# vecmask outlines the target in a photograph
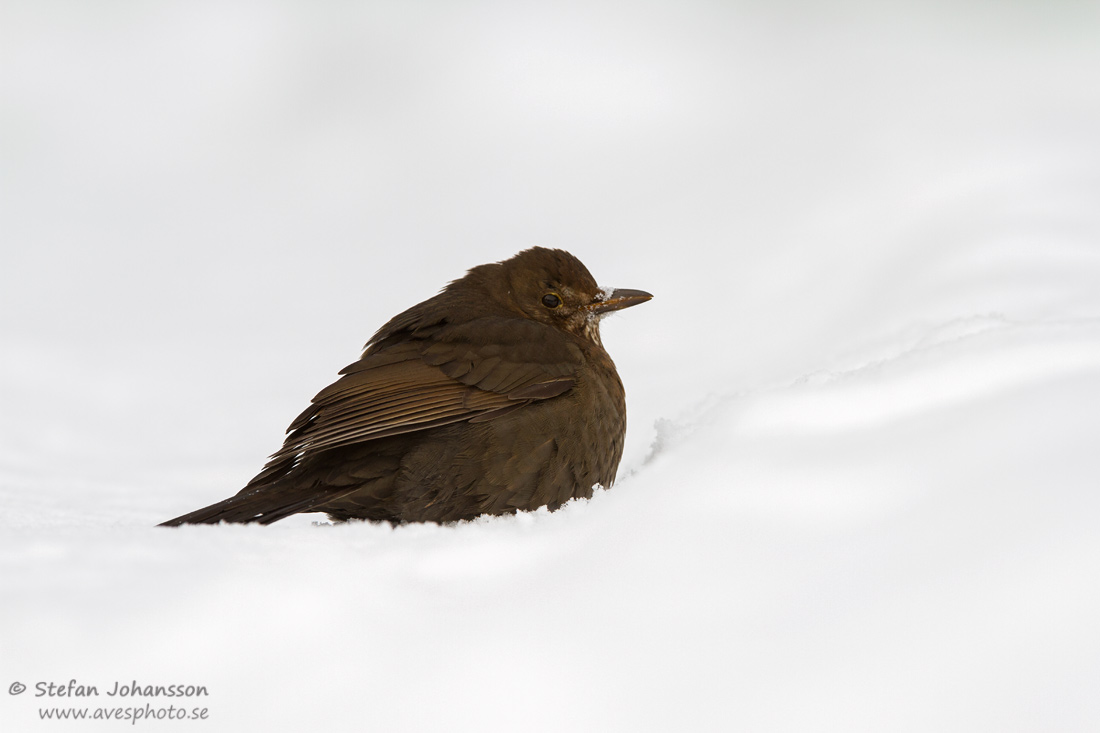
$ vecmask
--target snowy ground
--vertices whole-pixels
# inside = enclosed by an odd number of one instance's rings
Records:
[[[52,730],[38,712],[51,707],[207,707],[207,721],[137,723],[156,730],[1073,731],[1100,730],[1100,13],[1095,3],[706,3],[263,3],[5,3],[0,11],[0,689],[29,688],[0,698],[0,731]],[[232,494],[259,469],[289,421],[387,318],[474,266],[535,244],[571,249],[604,284],[649,289],[656,299],[604,322],[604,339],[627,385],[632,427],[615,488],[560,510],[449,527],[315,526],[304,516],[269,527],[153,528],[154,523]],[[206,685],[204,698],[107,698],[106,690],[131,683]],[[98,686],[99,697],[35,697],[37,682]],[[82,722],[72,730],[119,730],[130,721]]]

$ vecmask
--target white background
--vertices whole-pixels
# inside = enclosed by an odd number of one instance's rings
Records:
[[[102,695],[115,683],[207,685],[209,721],[139,722],[134,730],[1097,731],[1100,719],[1100,5],[1083,2],[862,3],[668,2],[12,2],[0,8],[0,729],[45,731],[39,707],[132,705]],[[236,493],[281,443],[283,429],[384,321],[476,266],[536,244],[572,250],[604,285],[648,289],[655,300],[604,321],[603,336],[627,387],[631,429],[616,486],[564,509],[448,527],[316,526],[317,514],[266,526],[154,528],[155,523]],[[34,698],[37,681],[98,685],[99,698]],[[122,730],[118,723],[67,723],[73,730]]]

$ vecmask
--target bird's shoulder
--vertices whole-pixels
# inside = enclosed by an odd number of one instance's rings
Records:
[[[555,382],[567,390],[586,361],[585,345],[571,335],[551,326],[500,308],[493,308],[484,303],[467,303],[438,297],[431,299],[397,316],[380,329],[366,345],[361,359],[342,370],[342,375],[359,372],[402,361],[418,361],[438,369],[442,374],[462,384],[501,394],[510,394],[519,389],[534,387],[540,383]]]

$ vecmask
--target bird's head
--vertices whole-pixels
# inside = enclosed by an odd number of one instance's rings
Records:
[[[530,319],[545,323],[600,344],[599,322],[606,314],[651,300],[652,294],[639,290],[601,288],[581,261],[564,250],[535,247],[523,251],[499,264],[507,286],[507,293],[501,293],[512,309],[517,310]]]

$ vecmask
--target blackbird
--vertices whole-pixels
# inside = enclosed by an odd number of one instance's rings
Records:
[[[600,339],[599,323],[606,314],[650,300],[651,294],[638,290],[600,288],[585,266],[567,251],[534,247],[504,261],[475,267],[431,298],[392,318],[368,341],[360,359],[340,372],[343,376],[316,396],[309,407],[290,424],[285,444],[237,495],[168,521],[161,526],[225,522],[268,524],[298,512],[325,512],[335,521],[361,519],[394,523],[456,521],[546,507],[553,511],[572,498],[591,497],[595,484],[612,484],[623,450],[626,421],[624,387]]]

